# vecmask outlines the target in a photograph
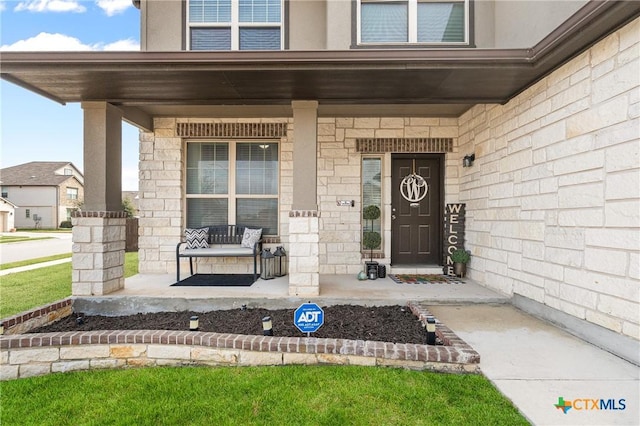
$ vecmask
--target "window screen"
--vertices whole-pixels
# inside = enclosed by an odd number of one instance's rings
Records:
[[[191,50],[209,50],[213,51],[226,50],[231,50],[231,28],[191,28]]]
[[[228,193],[229,167],[229,146],[225,143],[189,143],[187,146],[187,194],[224,194]]]
[[[278,50],[281,45],[281,39],[280,28],[240,28],[240,50]]]
[[[382,211],[382,201],[381,175],[382,171],[381,167],[382,163],[381,158],[377,157],[364,157],[362,160],[362,204],[363,208],[373,205],[377,206]],[[363,219],[363,231],[373,231],[381,233],[381,227],[382,219],[381,217],[373,221]]]
[[[281,5],[280,0],[239,0],[239,18],[240,22],[265,23],[279,23],[281,20]]]
[[[271,141],[249,142],[187,142],[186,202],[188,227],[198,227],[210,225],[231,224],[263,228],[263,235],[278,235],[279,177],[279,145]]]
[[[231,22],[231,0],[189,0],[189,21],[192,23],[212,23]]]
[[[187,201],[187,228],[196,228],[213,225],[224,225],[228,223],[228,200],[219,198],[215,199],[199,198],[189,198]]]
[[[465,36],[464,3],[426,3],[418,3],[418,42],[461,42],[465,40]]]
[[[188,0],[187,27],[190,50],[222,51],[235,50],[282,50],[283,18],[283,0]]]
[[[363,3],[361,10],[361,39],[363,43],[390,42],[408,42],[408,26],[407,3]]]

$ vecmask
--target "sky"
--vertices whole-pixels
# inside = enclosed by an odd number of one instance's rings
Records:
[[[140,26],[140,11],[132,6],[132,0],[0,0],[0,51],[114,51],[139,50]],[[0,169],[33,161],[70,161],[84,173],[83,154],[83,113],[79,103],[72,103],[64,106],[1,79],[0,84]],[[123,164],[122,189],[128,191],[138,190],[138,129],[123,122],[122,137]]]

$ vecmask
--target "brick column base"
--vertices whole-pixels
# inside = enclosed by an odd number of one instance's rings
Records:
[[[301,211],[297,210],[290,212],[289,223],[289,295],[305,297],[310,296],[318,296],[320,293],[319,282],[319,216],[317,211]]]
[[[115,291],[124,288],[124,260],[126,240],[126,213],[122,211],[92,212],[81,211],[83,212],[74,212],[72,219],[73,228],[72,233],[73,249],[72,260],[72,296],[104,295]]]

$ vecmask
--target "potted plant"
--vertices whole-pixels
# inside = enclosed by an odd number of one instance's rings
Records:
[[[378,263],[373,261],[373,250],[379,247],[381,243],[381,234],[373,230],[373,222],[380,217],[381,213],[379,207],[374,205],[369,205],[363,209],[363,218],[365,221],[369,221],[369,226],[364,228],[363,235],[363,247],[370,250],[370,261],[365,263],[365,271],[368,276],[373,279],[377,278],[378,270]],[[373,274],[369,272],[371,269],[375,269],[375,278],[373,278]]]
[[[466,274],[466,265],[469,261],[471,256],[470,252],[463,249],[457,249],[451,253],[451,259],[454,265],[454,272],[456,276],[463,278]]]

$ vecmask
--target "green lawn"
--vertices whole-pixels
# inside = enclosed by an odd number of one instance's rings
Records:
[[[7,275],[0,277],[0,318],[4,318],[32,308],[50,303],[71,296],[71,262]],[[138,273],[138,252],[125,253],[125,278]]]
[[[204,367],[152,368],[66,373],[2,382],[2,425],[11,425],[295,425],[524,425],[528,424],[510,402],[499,393],[484,377],[477,375],[454,375],[398,369],[348,366],[288,366],[284,367]]]
[[[0,264],[0,270],[10,269],[18,267],[30,265],[45,262],[67,258],[69,258],[73,255],[70,253],[66,253],[64,254],[54,255],[46,257],[8,263]]]

